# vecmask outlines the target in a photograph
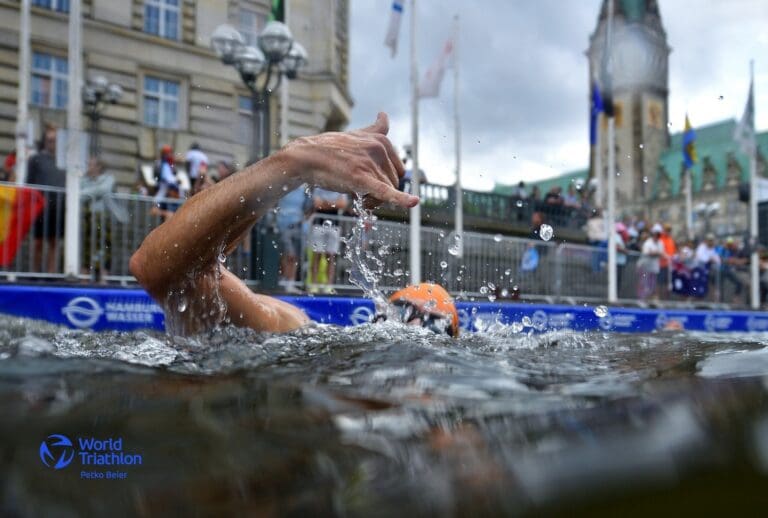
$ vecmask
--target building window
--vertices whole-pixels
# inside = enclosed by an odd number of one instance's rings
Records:
[[[257,38],[266,23],[266,16],[255,11],[241,8],[239,11],[239,31],[243,36],[247,45],[257,46]]]
[[[60,12],[67,13],[69,12],[69,0],[33,0],[31,5]]]
[[[34,51],[32,60],[31,81],[31,104],[50,108],[63,109],[67,107],[68,97],[68,59]]]
[[[252,144],[253,127],[252,110],[253,105],[250,97],[240,95],[242,96],[238,96],[238,134],[236,139],[240,144],[248,146]]]
[[[179,82],[162,79],[150,76],[145,76],[144,81],[143,104],[144,124],[149,126],[173,129],[179,128],[179,110],[180,84]]]
[[[144,31],[167,39],[178,40],[180,31],[180,0],[145,0],[144,9]]]

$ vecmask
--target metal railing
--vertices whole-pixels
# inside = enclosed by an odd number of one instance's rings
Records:
[[[422,277],[426,282],[438,282],[452,293],[471,298],[545,300],[549,302],[604,302],[607,298],[607,252],[604,248],[471,232],[464,232],[464,257],[453,256],[454,235],[441,229],[422,227]],[[361,268],[346,257],[347,246],[361,246],[363,253],[355,256],[379,275],[381,289],[389,291],[402,287],[408,280],[408,228],[406,224],[379,220],[358,243],[343,243],[337,256],[335,272],[330,279],[305,276],[306,288],[311,292],[350,290],[350,273]],[[619,297],[623,303],[642,306],[659,302],[680,306],[724,304],[746,305],[746,286],[742,291],[743,300],[735,302],[734,285],[723,282],[720,269],[712,268],[707,296],[682,296],[674,293],[670,286],[672,275],[663,280],[653,273],[655,288],[651,293],[639,295],[639,287],[647,286],[648,276],[637,267],[641,253],[627,251],[625,264],[619,266]],[[351,236],[357,219],[346,216],[314,215],[306,227],[308,233],[329,224],[339,228],[341,236]],[[306,234],[304,242],[312,243],[312,235]],[[317,252],[310,250],[306,253],[311,259]],[[305,264],[304,272],[312,270]]]
[[[553,226],[581,231],[589,215],[590,209],[586,207],[572,207],[556,204],[549,204],[542,200],[535,200],[486,192],[463,190],[463,204],[465,216],[501,223],[515,223],[528,224],[537,211],[547,223]],[[447,186],[425,183],[420,186],[421,204],[424,212],[433,214],[433,216],[444,215],[448,220],[452,220],[455,204],[455,189],[451,186]],[[404,181],[404,189],[410,193],[410,181]]]
[[[571,303],[605,301],[607,291],[606,250],[589,246],[471,232],[464,233],[464,256],[454,255],[455,236],[446,230],[422,226],[422,279],[441,283],[451,292],[462,296],[494,299],[517,298]],[[359,292],[350,282],[350,274],[365,266],[375,272],[381,289],[388,291],[402,287],[408,280],[408,224],[379,219],[363,231],[357,242],[346,242],[359,219],[347,216],[315,214],[305,221],[303,227],[300,273],[297,279],[280,284],[313,292]],[[80,236],[82,268],[78,279],[124,284],[135,283],[128,269],[129,259],[147,234],[164,220],[162,209],[171,212],[183,202],[176,199],[163,200],[160,208],[152,197],[115,193],[100,199],[82,198],[80,206],[82,221]],[[64,189],[29,185],[48,201],[46,206],[21,241],[12,259],[0,267],[0,278],[11,280],[30,278],[63,279]],[[227,259],[225,266],[254,288],[274,288],[279,259],[280,238],[273,218],[266,217]],[[640,254],[629,252],[619,274],[619,297],[624,303],[641,304],[657,300],[678,304],[703,303],[734,303],[735,283],[723,278],[719,269],[713,269],[708,296],[688,299],[669,292],[666,280],[658,283],[656,291],[643,299],[638,296],[638,284],[642,278],[637,266]],[[24,218],[23,211],[35,209],[31,204],[13,204],[11,192],[19,188],[13,184],[1,184],[0,189],[0,223],[20,225]],[[318,243],[315,234],[331,226],[342,240],[335,250],[312,249]],[[361,250],[357,264],[346,257],[354,245]],[[335,256],[336,270],[328,273],[328,255]],[[54,268],[51,273],[42,268],[49,259]],[[747,289],[745,284],[741,295],[745,305]]]

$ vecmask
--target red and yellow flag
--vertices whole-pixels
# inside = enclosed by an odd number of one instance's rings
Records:
[[[42,194],[37,190],[25,187],[5,186],[0,186],[0,266],[7,267],[12,263],[19,248],[25,236],[45,205],[45,200]]]

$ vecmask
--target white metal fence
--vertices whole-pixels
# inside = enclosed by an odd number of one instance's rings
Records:
[[[464,257],[454,256],[455,236],[447,229],[422,227],[422,263],[424,280],[440,283],[453,293],[471,297],[540,299],[555,302],[597,302],[605,300],[607,291],[606,250],[587,246],[557,242],[557,227],[552,242],[470,232],[464,233]],[[78,279],[124,284],[135,283],[128,269],[129,259],[147,234],[164,220],[163,211],[173,212],[181,200],[164,200],[159,208],[152,197],[116,193],[101,199],[81,198],[82,223],[80,236],[82,269]],[[46,206],[21,241],[11,260],[0,266],[0,277],[9,280],[37,279],[63,280],[64,190],[31,185],[47,199]],[[314,229],[332,226],[345,238],[351,236],[357,218],[346,216],[314,215],[304,222],[301,242],[299,278],[280,284],[313,292],[355,290],[348,277],[358,266],[344,256],[352,243],[340,243],[334,272],[328,272],[328,255],[312,249]],[[379,220],[364,230],[359,241],[362,261],[377,273],[380,287],[386,291],[402,287],[408,280],[408,226],[403,223]],[[255,227],[251,235],[227,259],[227,267],[250,285],[262,288],[275,288],[281,242],[274,220],[268,217]],[[639,254],[629,252],[625,266],[620,267],[619,297],[627,302],[638,302],[639,273],[636,267]],[[10,192],[18,186],[0,183],[0,223],[17,226],[31,206],[14,204]],[[707,303],[734,303],[735,283],[722,280],[719,271],[714,272],[708,296],[693,301]],[[660,282],[656,293],[648,297],[678,303],[691,303],[683,298],[669,293],[666,282]],[[746,285],[742,290],[742,303],[746,303]]]

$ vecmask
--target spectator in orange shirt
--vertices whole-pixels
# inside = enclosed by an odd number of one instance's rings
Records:
[[[668,298],[670,294],[670,271],[671,259],[677,252],[676,244],[672,236],[672,226],[668,223],[663,224],[663,231],[660,237],[660,241],[662,242],[665,254],[660,257],[660,268],[657,285],[659,290],[659,294],[661,298]]]

